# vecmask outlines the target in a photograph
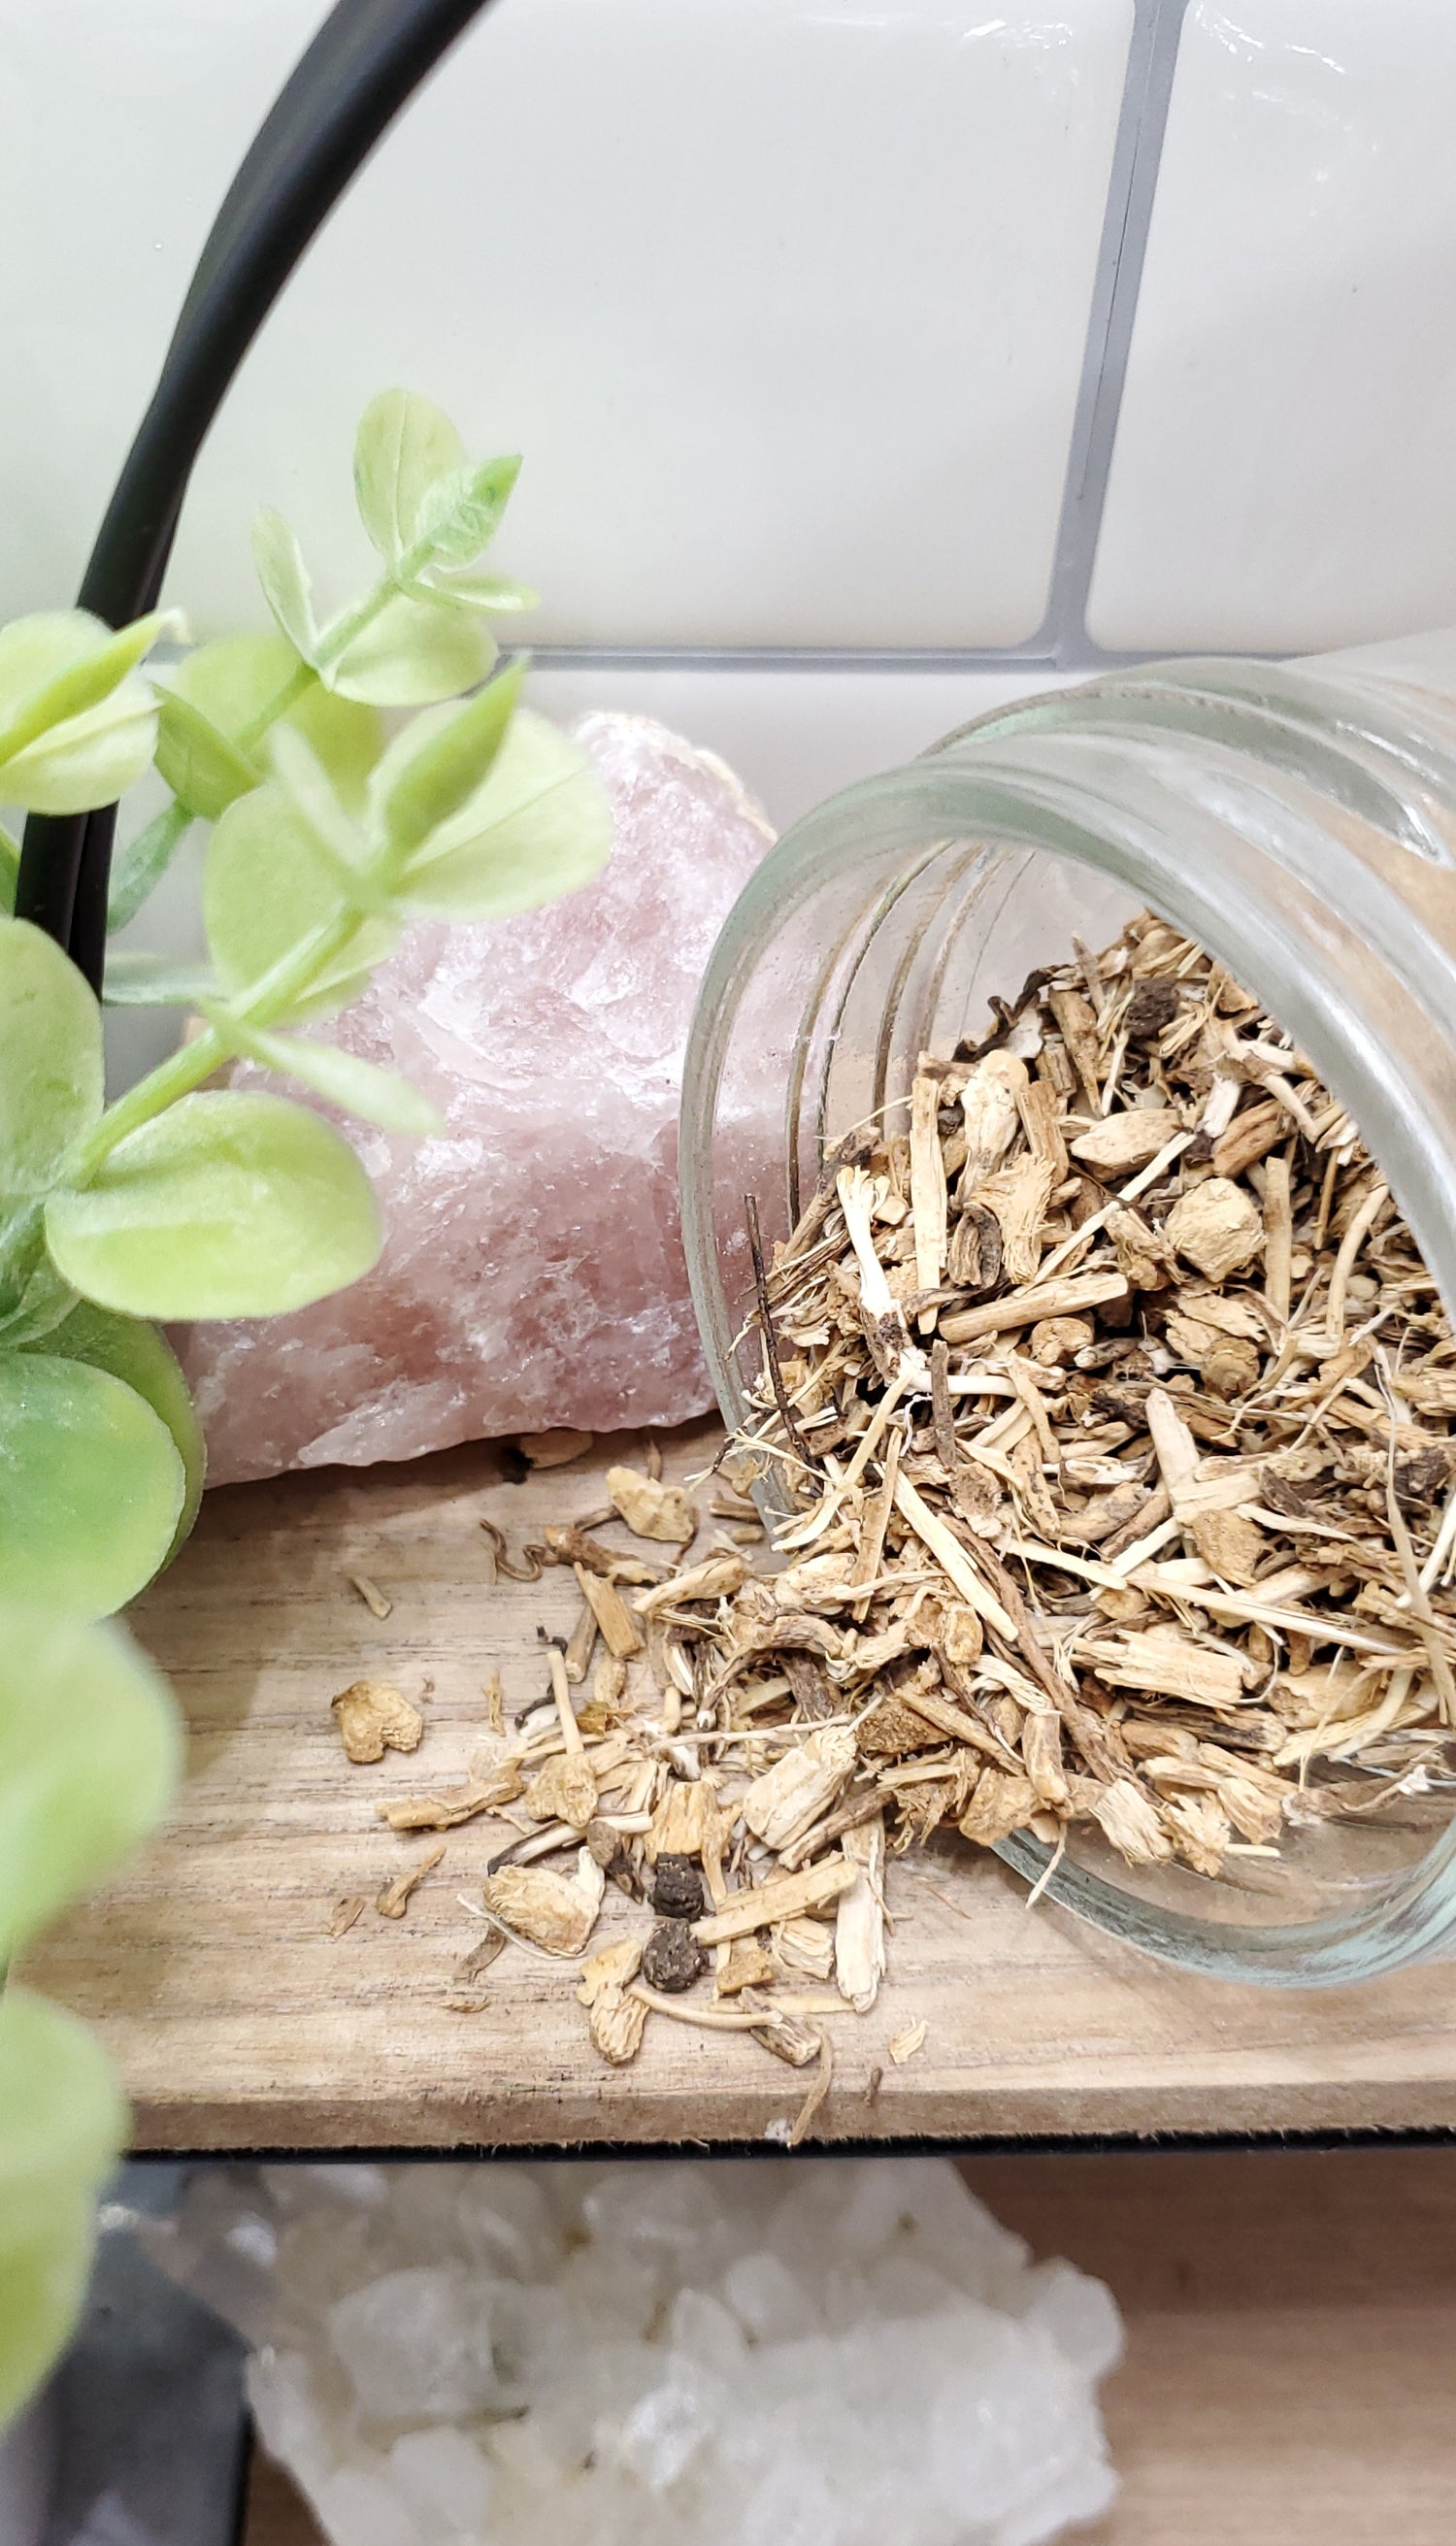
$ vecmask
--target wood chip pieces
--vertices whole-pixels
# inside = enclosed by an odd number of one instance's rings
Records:
[[[417,1748],[425,1727],[422,1715],[397,1688],[384,1682],[361,1679],[333,1697],[330,1706],[348,1758],[357,1763],[375,1763],[382,1759],[386,1747],[407,1753]]]
[[[1414,1824],[1426,1793],[1449,1783],[1456,1705],[1456,1340],[1411,1232],[1346,1115],[1291,1041],[1201,948],[1146,912],[1111,946],[1036,973],[981,1039],[917,1059],[908,1092],[831,1153],[792,1235],[766,1250],[756,1204],[744,1208],[754,1275],[744,1339],[749,1412],[709,1486],[706,1510],[739,1524],[752,1486],[771,1525],[694,1547],[700,1507],[650,1460],[608,1472],[609,1510],[565,1520],[522,1561],[573,1567],[582,1606],[568,1653],[550,1651],[554,1703],[527,1716],[459,1798],[387,1808],[397,1826],[450,1826],[480,1787],[525,1806],[482,1896],[496,1931],[582,1969],[579,1995],[600,2057],[622,2065],[660,2021],[739,2036],[815,2077],[797,2128],[807,2131],[836,2094],[825,2025],[862,2018],[894,1990],[894,1860],[943,1828],[973,1846],[1038,1841],[1048,1876],[1078,1845],[1175,1882],[1256,1880],[1261,1893],[1337,1819],[1355,1850],[1391,1801]],[[351,1757],[418,1740],[420,1718],[395,1692],[361,1682],[334,1703]],[[928,2036],[925,2017],[891,2032],[889,2063],[915,2058]],[[599,1637],[605,1653],[577,1715],[573,1695]],[[596,1938],[604,1896],[631,1935]],[[653,1559],[608,1540],[625,1524]]]
[[[645,1539],[683,1546],[690,1543],[697,1530],[697,1512],[683,1488],[667,1485],[626,1465],[608,1469],[604,1485],[613,1505],[635,1534]]]
[[[569,1879],[548,1868],[535,1865],[507,1865],[488,1877],[481,1890],[485,1913],[512,1935],[556,1957],[573,1959],[581,1953],[595,1925],[606,1886],[603,1872],[585,1847],[578,1852],[576,1874]]]
[[[826,1167],[814,1205],[764,1267],[755,1319],[765,1369],[737,1454],[755,1458],[782,1512],[773,1620],[752,1577],[701,1623],[695,1668],[785,1745],[737,1791],[746,1828],[795,1865],[844,1798],[869,1799],[892,1856],[946,1822],[983,1846],[1025,1830],[1055,1852],[1076,1825],[1091,1825],[1129,1860],[1232,1879],[1248,1848],[1276,1854],[1317,1819],[1378,1810],[1448,1777],[1456,1702],[1456,1340],[1417,1247],[1346,1115],[1291,1041],[1200,947],[1145,912],[1109,947],[1037,974],[982,1041],[918,1060],[907,1111],[853,1135]],[[815,1720],[852,1731],[857,1755],[816,1815],[795,1815],[815,1797]],[[868,1895],[857,1890],[838,1920],[852,1940]],[[783,1703],[752,1693],[777,1662]]]
[[[380,1892],[375,1905],[380,1915],[391,1918],[402,1918],[411,1896],[424,1877],[440,1863],[446,1852],[446,1842],[442,1839],[437,1845],[400,1872]]]

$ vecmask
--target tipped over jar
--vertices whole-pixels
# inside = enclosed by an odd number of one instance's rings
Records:
[[[785,1239],[833,1181],[846,1135],[909,1114],[917,1077],[993,1045],[1030,977],[1117,940],[1139,911],[1153,912],[1250,991],[1349,1116],[1449,1309],[1456,1282],[1456,632],[1287,665],[1210,659],[1117,673],[1001,711],[952,735],[917,762],[834,798],[789,832],[752,878],[720,938],[697,1010],[683,1098],[684,1225],[695,1299],[718,1394],[730,1424],[752,1422],[765,1382],[743,1200],[754,1196],[765,1248]],[[997,1842],[1015,1868],[1102,1926],[1171,1960],[1221,1977],[1308,1986],[1366,1978],[1444,1948],[1456,1924],[1455,1790],[1438,1762],[1371,1810],[1303,1817],[1272,1845],[1239,1850],[1216,1883],[1179,1859],[1131,1866],[1096,1827],[1069,1829],[1058,1847],[1024,1827]],[[1444,1687],[1446,1624],[1436,1619],[1436,1666]],[[1404,1596],[1419,1614],[1423,1593],[1413,1570]]]

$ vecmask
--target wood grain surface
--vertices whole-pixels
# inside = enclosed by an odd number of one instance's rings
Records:
[[[494,1966],[485,2009],[464,2016],[442,2005],[453,1965],[480,1932],[457,1897],[476,1884],[500,1825],[460,1826],[399,1921],[376,1914],[379,1890],[430,1842],[389,1833],[375,1813],[379,1799],[437,1790],[462,1775],[485,1726],[484,1680],[498,1667],[512,1708],[549,1693],[539,1631],[568,1628],[580,1605],[574,1579],[557,1568],[534,1584],[493,1582],[483,1515],[517,1548],[545,1524],[600,1508],[604,1466],[642,1447],[629,1439],[568,1467],[510,1482],[498,1451],[479,1446],[363,1475],[334,1471],[212,1493],[184,1556],[134,1614],[137,1631],[172,1674],[191,1726],[190,1779],[167,1827],[128,1876],[46,1937],[27,1976],[98,2023],[135,2103],[137,2143],[146,2149],[388,2148],[756,2139],[796,2110],[806,2081],[750,2041],[652,2018],[638,2061],[613,2071],[591,2053],[570,1974],[509,1948]],[[832,2020],[835,2079],[815,2131],[831,2139],[1456,2126],[1456,1991],[1438,1965],[1356,1990],[1287,1994],[1200,1981],[1153,1963],[1044,1903],[1028,1915],[1023,1888],[996,1860],[956,1841],[891,1868],[892,1976],[871,2017]],[[329,1717],[330,1696],[363,1676],[386,1677],[423,1704],[428,1729],[415,1755],[350,1766]],[[701,1472],[716,1437],[702,1426],[666,1443],[670,1474]],[[901,2069],[886,2058],[891,2034],[923,2015],[925,2047]],[[381,1621],[350,1582],[363,1571],[392,1603]],[[367,1905],[345,1934],[329,1933],[340,1901]]]
[[[971,2186],[1043,2253],[1062,2252],[1110,2281],[1126,2315],[1127,2358],[1102,2391],[1109,2440],[1122,2487],[1115,2509],[1093,2530],[1075,2532],[1089,2546],[1449,2546],[1456,2520],[1456,2418],[1450,2409],[1456,2342],[1456,2151],[989,2157],[967,2164]],[[255,2463],[244,2546],[318,2546],[319,2533],[286,2477],[261,2455]]]

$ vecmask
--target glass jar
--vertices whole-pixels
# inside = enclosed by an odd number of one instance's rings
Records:
[[[1288,1030],[1361,1128],[1449,1306],[1456,1302],[1456,632],[1300,662],[1183,661],[1116,673],[999,710],[948,737],[918,761],[834,797],[785,835],[742,894],[715,950],[694,1023],[683,1096],[684,1227],[697,1308],[715,1385],[730,1424],[746,1411],[741,1330],[751,1292],[743,1196],[756,1194],[766,1246],[795,1224],[835,1142],[908,1089],[918,1056],[987,1030],[989,994],[1012,997],[1034,966],[1067,960],[1073,935],[1096,947],[1147,904],[1210,949]],[[1226,1978],[1304,1985],[1367,1978],[1441,1948],[1456,1937],[1456,1801],[1436,1789],[1375,1815],[1290,1833],[1277,1859],[1240,1858],[1237,1878],[1211,1881],[1179,1868],[1130,1869],[1099,1838],[1075,1833],[1050,1890],[1102,1927],[1172,1960]],[[1020,1832],[1000,1852],[1028,1877],[1045,1870],[1047,1850]]]

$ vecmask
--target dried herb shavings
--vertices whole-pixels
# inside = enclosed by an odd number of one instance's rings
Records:
[[[521,1849],[577,1855],[574,1878],[534,1864],[500,1865],[483,1892],[492,1927],[562,1960],[591,1953],[607,1871],[632,1933],[592,1952],[581,1994],[593,2044],[608,2064],[631,2061],[656,2018],[746,2036],[791,2065],[818,2064],[811,2121],[833,2088],[826,2035],[794,2005],[808,1975],[853,2019],[891,2002],[878,2068],[914,2057],[926,2024],[894,2024],[894,1927],[886,1912],[887,1867],[943,1825],[982,1847],[1026,1830],[1054,1854],[1078,1830],[1137,1864],[1227,1882],[1335,1818],[1360,1823],[1449,1777],[1456,1703],[1456,1342],[1413,1238],[1348,1117],[1290,1040],[1201,948],[1145,912],[1112,945],[1037,973],[985,1040],[919,1061],[910,1108],[839,1144],[797,1230],[761,1260],[753,1291],[763,1370],[744,1427],[714,1465],[711,1520],[738,1523],[769,1477],[776,1519],[696,1545],[703,1516],[687,1489],[640,1468],[610,1471],[607,1513],[548,1530],[542,1558],[575,1568],[586,1625],[607,1647],[578,1720],[562,1655],[550,1654],[555,1692],[492,1765],[493,1791],[551,1815]],[[649,1563],[586,1535],[612,1515],[654,1548]]]

